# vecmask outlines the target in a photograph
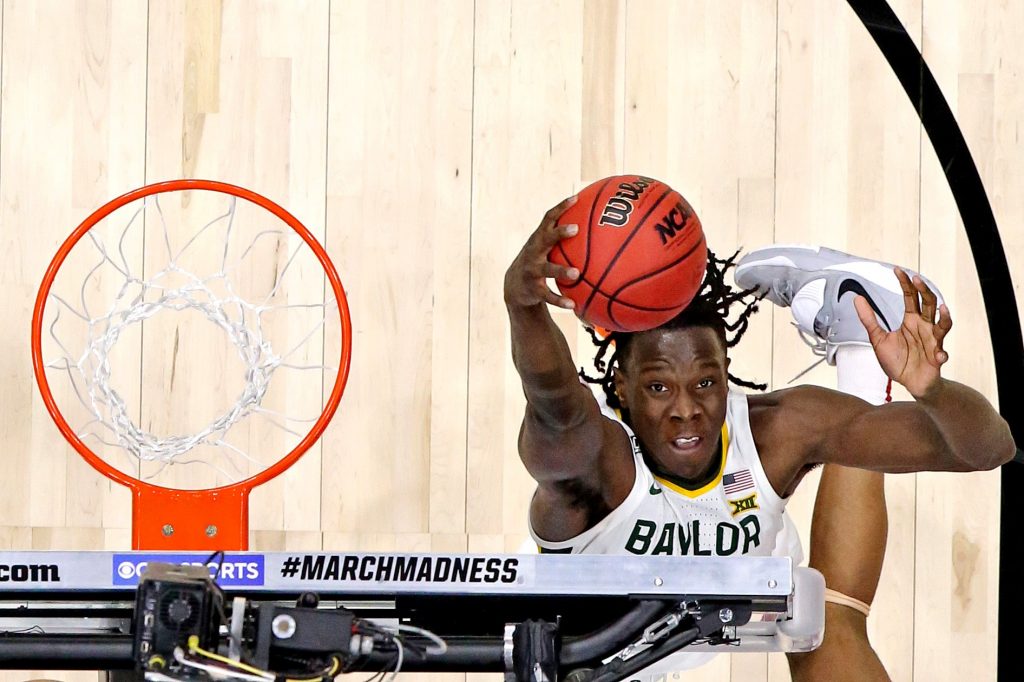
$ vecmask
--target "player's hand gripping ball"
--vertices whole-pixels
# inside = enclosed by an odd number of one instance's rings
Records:
[[[706,269],[707,251],[701,224],[693,209],[680,194],[662,182],[644,176],[625,175],[609,177],[594,183],[580,191],[576,202],[559,217],[558,224],[578,224],[578,234],[557,243],[549,255],[550,262],[579,269],[580,275],[575,281],[556,279],[560,293],[574,301],[576,314],[586,323],[612,331],[642,331],[657,327],[679,314],[693,299],[702,284]]]

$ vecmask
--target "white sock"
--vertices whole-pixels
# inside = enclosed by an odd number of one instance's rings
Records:
[[[856,396],[876,406],[885,403],[889,393],[889,379],[880,366],[873,350],[870,346],[852,345],[839,346],[836,353],[837,389],[842,392]]]
[[[825,278],[810,281],[798,290],[791,303],[791,308],[794,319],[800,328],[810,334],[814,334],[814,320],[823,305],[824,300]]]

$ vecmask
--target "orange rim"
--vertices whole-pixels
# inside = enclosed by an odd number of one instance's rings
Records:
[[[70,252],[82,237],[100,221],[124,205],[151,195],[183,190],[208,190],[236,196],[258,205],[277,216],[299,234],[316,256],[327,275],[336,300],[341,327],[342,338],[337,377],[322,414],[302,440],[285,456],[266,469],[246,479],[229,485],[192,491],[198,494],[209,494],[240,490],[245,493],[279,475],[295,463],[320,437],[337,410],[349,375],[351,352],[351,321],[345,293],[336,269],[323,247],[300,221],[278,204],[250,190],[223,182],[195,179],[185,179],[150,184],[127,193],[105,204],[86,218],[62,244],[46,270],[34,304],[31,334],[31,345],[33,369],[41,396],[48,411],[61,433],[81,456],[99,472],[136,492],[178,491],[178,489],[154,485],[132,477],[109,464],[93,452],[66,422],[54,399],[46,375],[41,346],[43,317],[48,297],[57,273]]]

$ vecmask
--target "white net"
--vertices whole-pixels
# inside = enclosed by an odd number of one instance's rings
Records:
[[[253,475],[287,454],[321,415],[325,383],[329,388],[338,369],[325,361],[325,343],[337,342],[338,307],[314,253],[292,228],[262,207],[231,195],[205,190],[188,190],[150,196],[123,207],[92,228],[77,244],[56,277],[48,299],[46,357],[49,382],[54,369],[66,381],[59,407],[67,422],[93,451],[126,473],[168,487],[203,488],[231,483]],[[172,465],[197,465],[208,470],[205,474],[167,475]]]

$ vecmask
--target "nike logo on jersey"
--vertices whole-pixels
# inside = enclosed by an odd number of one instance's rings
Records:
[[[660,494],[663,492],[662,489],[655,484],[652,484],[652,485],[649,490],[649,494],[654,495]]]
[[[864,297],[872,309],[878,316],[881,320],[883,325],[888,331],[892,331],[892,327],[887,320],[877,305],[860,282],[854,279],[844,279],[838,287],[837,300],[841,299],[845,293],[854,293]]]

